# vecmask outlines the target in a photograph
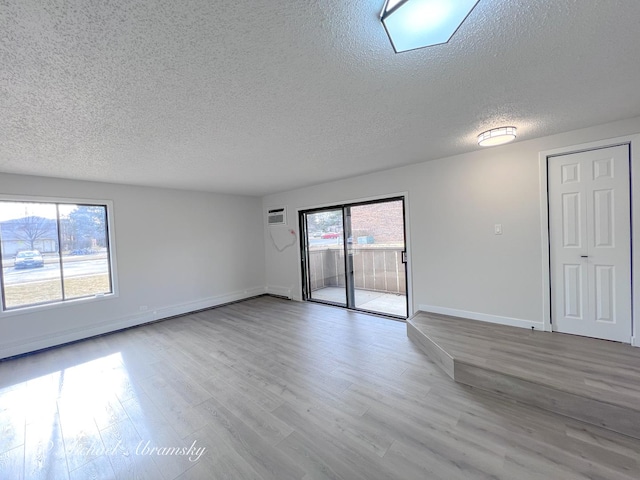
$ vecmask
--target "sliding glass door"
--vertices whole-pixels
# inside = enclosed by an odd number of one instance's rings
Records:
[[[303,290],[305,299],[342,306],[349,308],[403,318],[407,317],[407,297],[405,231],[403,197],[385,200],[341,205],[301,212],[300,221],[302,230]]]
[[[330,209],[305,214],[306,226],[307,255],[308,281],[309,285],[308,292],[309,299],[324,301],[344,306],[347,304],[345,270],[344,233],[344,219],[342,209]]]
[[[403,317],[407,317],[406,288],[406,266],[404,262],[405,243],[404,232],[404,212],[403,199],[360,205],[349,207],[351,215],[351,228],[353,241],[349,243],[353,274],[355,297],[355,308],[380,312]]]

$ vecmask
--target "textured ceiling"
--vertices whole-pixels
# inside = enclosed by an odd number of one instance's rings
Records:
[[[448,44],[395,55],[378,17],[384,0],[47,0],[0,0],[0,171],[5,172],[144,185],[259,195],[475,150],[478,132],[510,123],[519,128],[519,141],[640,115],[640,2],[636,0],[482,0]]]

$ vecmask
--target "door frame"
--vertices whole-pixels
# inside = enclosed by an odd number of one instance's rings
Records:
[[[337,199],[331,202],[296,208],[296,227],[298,232],[300,232],[299,247],[297,250],[298,270],[298,285],[297,298],[301,301],[307,301],[304,297],[303,286],[305,280],[305,270],[303,262],[304,240],[303,236],[305,229],[301,222],[303,213],[315,210],[321,210],[361,204],[373,203],[403,199],[403,213],[406,260],[405,266],[406,272],[406,288],[407,320],[414,315],[412,285],[411,251],[410,212],[409,192],[405,192],[393,193],[353,199]],[[354,309],[350,310],[370,314],[375,314],[377,313],[364,310]],[[391,319],[396,319],[400,320],[400,317],[389,316],[382,313],[378,314]],[[342,308],[350,309],[349,308],[340,306]]]
[[[539,152],[539,187],[541,231],[542,283],[542,299],[543,329],[549,332],[553,331],[551,312],[551,283],[549,222],[548,168],[548,158],[551,157],[629,144],[630,164],[631,224],[631,266],[632,298],[631,345],[640,347],[640,287],[640,255],[634,255],[634,252],[640,252],[640,134],[633,134],[624,136],[564,147]]]

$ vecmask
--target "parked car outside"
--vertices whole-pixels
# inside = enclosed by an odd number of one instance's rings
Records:
[[[74,256],[81,255],[91,255],[96,253],[98,252],[90,248],[84,248],[82,249],[78,249],[72,250],[69,254]]]
[[[341,233],[332,232],[328,232],[321,235],[322,240],[323,239],[335,239],[341,237]]]
[[[38,268],[44,266],[44,262],[43,258],[41,254],[38,250],[30,250],[26,251],[21,251],[16,254],[14,261],[14,269],[33,268]]]

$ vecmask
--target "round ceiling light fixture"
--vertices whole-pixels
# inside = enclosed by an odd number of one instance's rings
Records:
[[[492,129],[484,132],[478,135],[478,144],[481,146],[495,146],[504,144],[512,141],[516,138],[517,128],[509,125],[508,127],[501,127]]]

